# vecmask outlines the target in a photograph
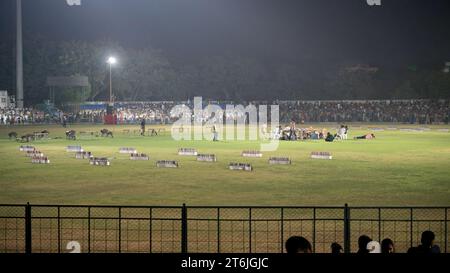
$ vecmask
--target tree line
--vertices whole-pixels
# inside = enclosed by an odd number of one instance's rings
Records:
[[[164,100],[186,100],[195,96],[202,96],[206,99],[239,101],[262,100],[374,99],[435,98],[450,98],[450,73],[443,73],[444,63],[425,66],[384,67],[372,66],[352,61],[344,62],[326,62],[310,59],[292,62],[268,62],[245,56],[229,53],[217,56],[205,56],[194,61],[184,62],[168,56],[162,51],[151,47],[141,48],[126,48],[113,41],[101,40],[92,42],[82,41],[71,41],[55,42],[36,34],[28,34],[24,44],[24,82],[25,100],[28,105],[40,103],[49,97],[46,81],[47,76],[64,76],[83,75],[88,77],[90,86],[84,100],[107,100],[109,96],[109,68],[106,60],[109,55],[117,56],[118,62],[112,69],[113,91],[116,100],[125,101]],[[0,89],[14,90],[14,53],[4,44],[0,44]],[[80,99],[73,89],[63,97],[60,103]]]

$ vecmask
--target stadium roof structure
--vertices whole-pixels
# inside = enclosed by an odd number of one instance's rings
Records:
[[[46,84],[49,88],[49,96],[52,103],[55,103],[55,88],[66,87],[78,87],[80,88],[80,92],[85,92],[88,87],[90,86],[88,77],[86,76],[49,76],[46,80]],[[60,90],[62,89],[58,89],[56,90]]]
[[[63,76],[53,76],[51,77],[47,77],[47,81],[46,82],[47,86],[52,87],[88,87],[89,85],[88,77],[86,76],[67,76],[69,77]]]

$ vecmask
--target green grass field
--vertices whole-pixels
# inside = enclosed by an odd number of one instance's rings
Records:
[[[450,133],[437,130],[446,126],[430,126],[431,130],[420,132],[393,130],[375,131],[376,140],[352,140],[353,136],[370,132],[367,127],[407,127],[411,125],[394,125],[350,124],[349,140],[330,143],[314,141],[281,142],[277,151],[264,153],[263,158],[241,158],[241,151],[248,149],[259,149],[259,141],[174,141],[170,135],[170,127],[166,126],[166,133],[156,137],[145,137],[123,134],[124,129],[138,129],[138,126],[73,125],[68,127],[78,131],[108,128],[114,131],[115,138],[97,138],[69,141],[64,138],[65,129],[57,125],[0,127],[0,203],[64,204],[123,205],[179,205],[183,203],[190,205],[340,205],[347,203],[353,206],[364,205],[385,206],[409,205],[427,205],[450,206]],[[20,134],[49,129],[51,139],[29,143],[50,157],[50,165],[31,164],[30,160],[18,149],[21,144],[8,139],[7,135],[11,130]],[[113,158],[111,167],[90,166],[88,161],[75,159],[73,153],[66,152],[65,146],[78,144],[95,155]],[[180,147],[196,147],[199,152],[216,154],[218,163],[197,162],[195,157],[178,156],[177,152]],[[150,161],[130,161],[128,155],[118,153],[120,147],[134,147],[140,152],[150,154]],[[254,172],[231,171],[227,169],[229,162],[248,162],[253,164]],[[268,165],[269,156],[289,156],[293,165]],[[155,161],[165,159],[178,161],[181,166],[177,169],[156,168]],[[314,160],[309,157],[311,151],[331,151],[334,160]],[[316,125],[310,126],[334,128],[336,124]]]

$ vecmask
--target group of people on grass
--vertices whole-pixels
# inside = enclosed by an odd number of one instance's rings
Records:
[[[348,139],[348,126],[346,125],[341,125],[340,129],[338,130],[336,134],[332,135],[329,131],[325,139],[326,142],[332,142],[337,139],[341,140],[345,140]],[[352,139],[374,139],[375,137],[375,135],[373,133],[369,133],[364,135],[358,136],[356,136]]]
[[[290,125],[285,127],[284,130],[281,125],[274,129],[272,135],[272,139],[285,140],[309,140],[307,139],[318,140],[323,139],[327,142],[332,142],[335,140],[348,140],[348,133],[349,129],[347,125],[342,124],[335,134],[333,134],[324,128],[320,129],[315,129],[311,127],[307,128],[297,128],[295,121],[291,121]],[[354,139],[374,139],[375,135],[373,133],[369,133],[361,136],[355,136]]]

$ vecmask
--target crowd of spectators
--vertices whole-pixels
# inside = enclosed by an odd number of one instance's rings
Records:
[[[375,122],[414,123],[425,124],[448,123],[450,113],[449,100],[390,100],[374,101],[369,100],[367,101],[289,101],[279,102],[280,108],[280,120],[286,122],[293,120],[300,122]]]
[[[115,108],[119,124],[120,123],[139,123],[143,119],[150,123],[158,123],[163,124],[170,123],[173,119],[170,114],[171,109],[178,103],[174,102],[136,102],[130,103],[120,102],[115,104]]]
[[[431,124],[448,123],[450,114],[450,101],[446,100],[369,100],[365,101],[276,101],[271,103],[265,102],[243,102],[242,105],[246,106],[251,104],[257,107],[262,104],[268,105],[273,104],[278,104],[280,112],[280,122],[289,122],[293,120],[299,123],[324,122],[385,122],[419,124]],[[183,105],[192,110],[193,106],[191,102],[144,102],[142,103],[121,103],[117,108],[118,118],[122,117],[123,123],[134,123],[143,118],[151,122],[169,123],[179,118],[180,113],[182,108],[171,110],[176,105]],[[206,107],[201,116],[196,116],[192,112],[192,120],[204,122],[211,116],[211,111],[216,111],[215,117],[222,116],[224,120],[231,119],[239,119],[246,115],[241,112],[227,112],[224,103],[214,102],[218,104],[222,110],[212,109]],[[227,102],[236,106],[240,103]]]
[[[117,117],[117,122],[120,124],[139,124],[143,119],[150,123],[165,124],[174,121],[174,117],[172,118],[169,111],[176,105],[176,102],[116,102],[114,106],[114,113]],[[79,122],[102,123],[104,115],[107,115],[107,108],[106,104],[99,104],[97,105],[89,105],[73,113],[67,113],[73,117],[68,119],[70,121]]]
[[[46,116],[44,112],[39,111],[28,108],[18,109],[20,108],[5,108],[0,110],[0,125],[8,125],[23,124],[40,123],[45,122],[46,119],[49,119],[49,116]]]
[[[73,113],[68,112],[68,123],[79,122],[98,123],[102,123],[104,120],[104,116],[106,113],[106,109],[97,109],[95,110],[88,109],[84,110],[81,110],[77,112]]]
[[[366,101],[286,101],[264,102],[240,102],[244,106],[251,104],[257,107],[261,105],[279,105],[280,117],[280,122],[285,123],[293,121],[299,123],[326,122],[385,122],[419,124],[448,124],[450,115],[450,100],[368,100]],[[189,108],[191,112],[192,121],[206,122],[210,117],[212,111],[216,111],[215,118],[222,116],[224,120],[245,118],[245,112],[227,112],[224,103],[216,102],[222,110],[206,107],[201,115],[194,115],[192,102],[180,102],[117,102],[114,107],[118,123],[125,124],[131,123],[138,124],[143,118],[149,123],[166,124],[171,123],[180,118],[180,114],[184,106]],[[54,115],[28,108],[24,109],[7,108],[0,110],[0,124],[45,123],[55,121]],[[106,112],[106,104],[99,104],[101,107],[79,109],[75,111],[68,111],[64,113],[69,122],[80,122],[101,123]],[[239,103],[228,102],[229,104],[238,105]]]

